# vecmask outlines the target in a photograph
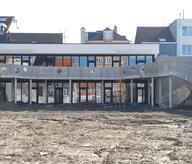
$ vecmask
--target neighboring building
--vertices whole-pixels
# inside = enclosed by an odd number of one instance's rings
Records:
[[[86,32],[85,28],[83,26],[81,29],[81,43],[92,43],[96,44],[96,43],[100,44],[103,43],[107,43],[112,44],[110,43],[123,44],[129,44],[131,41],[126,38],[126,36],[118,34],[117,31],[117,26],[114,26],[113,30],[112,30],[109,28],[108,27],[101,31],[91,32]]]
[[[166,27],[137,27],[136,37],[135,38],[135,42],[136,44],[147,43],[158,43],[160,46],[160,56],[188,56],[192,55],[192,19],[177,19],[168,26]]]
[[[14,17],[12,16],[0,16],[0,29],[1,27],[0,34],[0,43],[7,43],[24,44],[30,43],[37,44],[59,44],[63,43],[63,34],[61,33],[9,33],[9,31],[8,31],[11,24],[14,20]]]

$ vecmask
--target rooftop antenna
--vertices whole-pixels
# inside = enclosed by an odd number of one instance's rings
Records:
[[[183,10],[183,20],[184,18],[184,8]]]

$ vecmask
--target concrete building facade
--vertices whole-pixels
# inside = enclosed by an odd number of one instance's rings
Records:
[[[20,40],[15,39],[16,43],[10,42],[6,39],[3,41],[7,34],[7,29],[2,28],[0,50],[0,102],[28,103],[51,104],[79,103],[120,104],[147,104],[152,106],[157,105],[171,108],[179,105],[190,99],[191,92],[190,88],[192,80],[190,74],[192,67],[188,64],[182,65],[180,60],[158,60],[158,56],[164,51],[167,52],[171,46],[176,45],[170,31],[167,31],[167,28],[160,28],[163,36],[170,40],[166,43],[161,36],[160,41],[165,43],[160,45],[159,42],[153,42],[148,41],[138,44],[130,44],[130,41],[124,36],[119,35],[115,27],[112,31],[108,28],[102,31],[92,32],[86,32],[85,29],[81,29],[81,35],[82,43],[76,44],[63,44],[59,34],[53,34],[54,37],[49,37],[49,34],[41,35],[36,34],[35,40],[30,40],[22,34],[14,34],[13,36],[21,37]],[[3,26],[8,28],[10,21],[10,17],[0,17],[1,22]],[[168,45],[168,49],[162,47]],[[172,52],[176,50],[170,50],[170,55]],[[42,37],[48,38],[45,41]],[[39,39],[37,36],[41,36]]]

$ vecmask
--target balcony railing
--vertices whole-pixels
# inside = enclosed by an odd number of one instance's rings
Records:
[[[192,66],[191,65],[176,61],[164,61],[162,62],[157,62],[149,64],[137,65],[116,68],[112,67],[108,68],[96,67],[91,68],[87,67],[55,67],[33,66],[28,66],[9,64],[0,64],[0,78],[10,78],[31,79],[37,79],[70,80],[122,80],[126,79],[145,78],[156,77],[171,76],[176,76],[192,83],[192,78],[191,74],[192,70]]]

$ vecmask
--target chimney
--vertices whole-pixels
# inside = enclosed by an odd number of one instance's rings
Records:
[[[113,29],[113,32],[117,33],[117,26],[115,25]]]

